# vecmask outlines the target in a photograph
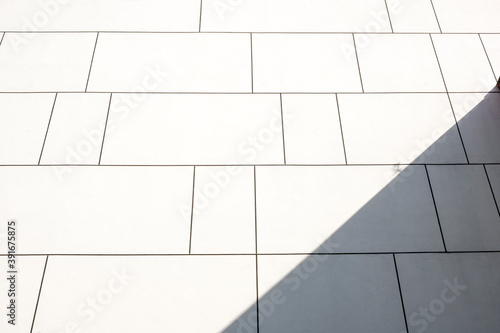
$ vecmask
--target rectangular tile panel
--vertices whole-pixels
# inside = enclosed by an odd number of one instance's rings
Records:
[[[428,34],[355,34],[358,59],[365,92],[445,92],[445,88],[431,40]]]
[[[496,81],[486,54],[478,36],[474,34],[436,34],[432,36],[445,81],[449,92],[488,92],[492,90],[495,85]]]
[[[0,200],[3,208],[0,212],[0,220],[17,219],[22,227],[22,240],[19,244],[18,253],[38,254],[69,253],[133,253],[188,253],[193,167],[153,167],[147,170],[135,167],[40,167],[0,167]],[[6,248],[0,249],[5,254]]]
[[[200,0],[159,0],[131,1],[109,0],[104,2],[98,1],[64,1],[60,0],[44,1],[28,0],[30,1],[0,1],[0,29],[8,31],[199,31]]]
[[[386,164],[409,163],[463,163],[467,162],[451,107],[446,94],[346,94],[338,96],[348,163],[362,163],[366,164],[381,163]]]
[[[47,268],[33,332],[63,332],[67,327],[96,333],[113,332],[133,333],[138,332],[221,332],[225,329],[229,332],[237,332],[241,325],[234,320],[245,311],[253,307],[252,318],[256,316],[254,304],[256,300],[256,265],[254,256],[186,256],[122,257],[118,256],[78,257],[50,257]],[[256,332],[252,330],[243,332]]]
[[[253,34],[253,86],[255,92],[361,92],[361,85],[352,35],[344,34]]]
[[[97,34],[93,33],[34,33],[30,34],[6,33],[0,48],[0,91],[7,92],[40,92],[85,91]]]
[[[450,332],[463,333],[496,331],[500,324],[500,319],[497,315],[500,311],[500,286],[498,282],[500,278],[500,253],[462,253],[460,254],[428,254],[396,255],[402,294],[410,333],[424,332],[435,333]]]
[[[260,333],[281,332],[299,333],[304,332],[334,332],[338,333],[367,332],[385,333],[390,332],[405,332],[404,316],[401,302],[393,259],[391,255],[346,255],[324,256],[313,255],[309,256],[258,256],[259,287]]]
[[[89,91],[120,92],[147,92],[151,91],[170,92],[251,92],[251,67],[250,34],[242,34],[132,34],[100,33],[89,83]]]
[[[479,165],[463,165],[433,166],[428,166],[429,175],[441,224],[446,245],[449,251],[500,251],[500,217],[483,166]]]
[[[497,14],[500,9],[500,3],[495,0],[433,0],[437,15],[443,32],[467,32],[471,33],[488,32],[500,32],[500,22]]]
[[[89,93],[71,94],[58,94],[51,119],[41,159],[41,164],[92,164],[97,165],[99,161],[105,124],[109,105],[110,94],[97,94]]]
[[[375,28],[379,32],[390,32],[391,30],[384,0],[336,0],[332,1],[326,0],[309,1],[305,0],[260,0],[242,1],[220,0],[203,0],[202,22],[201,27],[203,31],[277,32],[363,32]]]
[[[114,94],[109,117],[102,157],[101,164],[146,164],[191,165],[283,163],[283,146],[279,95],[230,94],[226,95],[216,94],[174,95],[152,94],[141,95],[140,100],[135,100],[136,95]]]
[[[2,94],[0,96],[0,164],[38,164],[54,101],[55,94]]]
[[[292,167],[257,167],[256,185],[257,191],[257,211],[258,253],[333,253],[439,251],[443,250],[442,240],[427,178],[423,166],[412,166],[399,171],[397,167],[383,166],[373,167]]]

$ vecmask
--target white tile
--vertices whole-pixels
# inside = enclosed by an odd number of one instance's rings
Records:
[[[244,311],[252,307],[255,318],[256,284],[256,265],[254,256],[210,256],[102,257],[83,257],[50,257],[38,308],[33,332],[62,332],[69,327],[73,330],[78,329],[82,331],[99,333],[110,332],[221,332],[225,330],[236,333],[240,323],[232,323]],[[59,310],[53,311],[56,306]]]
[[[285,94],[282,96],[283,108],[284,130],[286,157],[288,164],[344,164],[345,160],[340,123],[335,95],[328,95],[320,94],[308,95],[304,94],[292,95]]]
[[[498,79],[500,76],[500,34],[482,34],[481,37],[483,43],[492,66],[496,76]]]
[[[500,116],[499,112],[500,98],[500,94],[496,93],[479,93],[475,94],[450,94],[450,98],[456,115],[461,134],[470,163],[500,163],[500,148],[497,143],[500,138]]]
[[[256,185],[257,193],[257,217],[258,253],[332,253],[422,251],[441,251],[443,247],[437,219],[425,171],[422,166],[413,166],[399,171],[393,167],[348,167],[344,166],[334,167],[257,167]]]
[[[5,273],[0,280],[0,287],[2,291],[0,300],[4,306],[4,311],[3,318],[0,322],[0,328],[2,332],[7,333],[29,332],[30,331],[41,282],[45,261],[45,257],[39,256],[16,256],[16,262],[17,266],[16,287],[17,288],[15,309],[16,313],[15,327],[7,322],[12,319],[7,316],[7,307],[10,301],[7,292],[10,288],[10,281],[7,280],[10,274]],[[0,256],[0,258],[5,264],[7,268],[7,256]]]
[[[114,94],[109,117],[101,164],[174,164],[191,165],[283,163],[283,146],[279,95],[230,94],[226,95],[215,94],[177,95],[166,95],[160,94],[142,95],[140,101],[136,100],[136,95]],[[135,103],[135,109],[129,102]]]
[[[498,315],[500,311],[500,286],[498,282],[500,278],[500,255],[496,253],[463,253],[459,254],[438,254],[396,255],[398,271],[408,324],[410,333],[425,332],[434,333],[451,332],[458,333],[481,332],[489,332],[497,330],[500,325],[500,319]]]
[[[446,94],[351,94],[338,96],[348,163],[366,163],[370,164],[377,163],[393,164],[402,163],[467,163],[466,158],[460,139],[453,114]]]
[[[388,0],[387,2],[393,28],[395,33],[403,32],[407,33],[440,32],[438,23],[430,0]]]
[[[362,0],[338,0],[334,1],[324,0],[318,0],[313,2],[305,0],[262,0],[242,1],[220,0],[203,0],[202,31],[215,31],[266,32],[363,32],[374,28],[378,32],[391,32],[390,26],[386,8],[383,0],[368,1]]]
[[[500,218],[483,166],[477,165],[465,166],[449,165],[447,166],[428,166],[428,171],[446,246],[449,251],[500,251]]]
[[[55,95],[53,94],[0,94],[0,164],[37,164],[39,159],[48,125]]]
[[[495,0],[433,0],[437,15],[443,32],[465,32],[469,33],[496,32],[500,32],[500,22],[497,15],[500,9],[500,3]]]
[[[255,219],[253,167],[236,167],[227,166],[223,167],[196,167],[194,200],[191,253],[255,253]]]
[[[378,255],[292,256],[258,256],[259,287],[260,333],[281,332],[336,332],[340,333],[363,332],[405,332],[405,322],[392,255]]]
[[[19,244],[19,253],[37,254],[72,253],[187,253],[188,249],[192,192],[192,177],[193,171],[191,167],[152,167],[146,170],[137,167],[4,167],[0,168],[0,200],[5,208],[0,213],[1,220],[16,218],[22,225],[22,240]]]
[[[110,96],[109,94],[97,94],[89,93],[73,94],[59,94],[56,101],[45,143],[41,160],[41,164],[91,164],[98,165],[103,135],[107,115]]]
[[[131,1],[109,0],[105,2],[93,1],[80,1],[76,2],[59,0],[53,1],[42,1],[31,0],[15,2],[0,1],[0,30],[15,31],[199,31],[200,0],[161,0]]]
[[[30,34],[6,33],[0,48],[0,91],[11,92],[28,92],[51,91],[57,92],[68,91],[84,91],[86,86],[97,34],[93,33],[34,33]]]
[[[253,34],[253,83],[255,92],[361,92],[361,85],[352,35],[342,34],[335,35],[327,34]]]
[[[89,83],[89,91],[133,92],[138,91],[196,92],[251,92],[251,67],[250,34],[244,34],[133,34],[101,33],[99,38]]]
[[[383,35],[371,34],[373,35],[355,35],[361,75],[365,92],[444,92],[445,88],[433,47],[429,36],[424,34],[407,34],[393,35],[389,34]]]
[[[450,34],[436,34],[432,36],[445,81],[449,92],[490,92],[495,85],[496,81],[487,57],[478,35]]]

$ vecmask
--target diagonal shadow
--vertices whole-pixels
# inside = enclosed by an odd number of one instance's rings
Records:
[[[419,201],[419,197],[426,196],[433,202],[433,194],[425,165],[417,165],[428,157],[444,153],[447,142],[456,136],[457,128],[456,124],[419,155],[411,165],[401,170],[394,170],[397,174],[392,180],[354,214],[349,218],[311,254],[302,256],[286,255],[276,256],[274,263],[279,265],[281,261],[294,262],[293,269],[288,269],[277,282],[265,288],[258,281],[259,294],[258,300],[228,326],[223,332],[257,332],[257,325],[260,333],[283,332],[366,332],[397,333],[406,331],[402,298],[398,285],[397,270],[393,253],[445,252],[445,245],[435,205],[429,215],[429,206]],[[457,116],[460,134],[471,163],[500,162],[500,147],[493,151],[487,150],[499,146],[490,144],[500,139],[500,94],[496,88],[477,103],[465,104],[461,114]],[[400,237],[416,245],[398,249],[387,245]],[[273,260],[267,259],[274,256],[265,254],[257,256],[258,268],[263,264],[274,269]],[[406,214],[411,223],[403,221],[399,225],[391,221],[394,211],[399,215]],[[423,227],[434,228],[433,237],[421,232]],[[422,188],[426,192],[414,193],[415,186]],[[346,254],[341,256],[323,254]],[[482,157],[490,158],[485,162]],[[258,279],[262,278],[259,270]]]

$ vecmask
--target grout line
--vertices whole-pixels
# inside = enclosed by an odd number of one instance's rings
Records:
[[[5,31],[3,34],[2,32],[2,37],[0,39],[0,47],[2,44],[3,40],[5,36]]]
[[[36,317],[36,315],[39,303],[40,297],[42,290],[44,280],[47,266],[49,258],[49,255],[47,255],[41,280],[39,291],[35,308],[31,327],[30,332],[31,333],[33,332],[34,325]]]
[[[63,166],[74,167],[147,167],[191,167],[195,166],[202,167],[216,167],[239,166],[279,167],[286,167],[282,164],[195,164],[197,165],[189,164],[170,164],[166,165],[146,164],[99,164],[101,165],[93,164],[39,164],[41,165],[33,164],[2,164],[0,167],[59,167]],[[486,165],[500,165],[500,163],[414,163],[410,164],[398,163],[389,163],[383,164],[371,163],[359,164],[361,163],[343,164],[295,164],[288,164],[285,166],[296,167],[364,167],[405,166],[423,166],[427,165],[448,166],[452,166],[456,165],[461,166]]]
[[[99,34],[99,32],[98,31],[96,38],[96,39],[92,56],[91,61],[88,77],[86,84],[85,91],[86,93],[87,91],[87,90],[91,73],[91,71],[93,63],[95,53],[97,45]]]
[[[104,146],[104,142],[107,128],[108,121],[110,110],[110,109],[113,93],[112,94],[111,92],[109,101],[107,114],[105,124],[103,135],[103,137],[101,147],[99,158],[98,165],[101,165],[101,160]]]
[[[193,221],[194,207],[195,186],[196,168],[196,166],[193,166],[193,181],[192,200],[191,212],[190,227],[189,246],[189,252],[187,253],[191,254],[192,242]]]
[[[44,149],[50,126],[52,117],[56,102],[58,94],[59,93],[56,93],[54,99],[53,105],[51,111],[48,123],[47,128],[41,150],[38,162],[38,165],[40,165],[41,160]]]
[[[500,211],[496,197],[492,187],[491,182],[489,177],[488,172],[486,168],[486,165],[483,164],[483,166],[486,176],[488,182],[493,198],[497,211],[499,214],[500,216]]]
[[[384,0],[387,12],[390,25],[391,29],[391,32],[394,33],[394,31],[392,23],[390,14],[387,2],[387,0]]]
[[[449,93],[442,69],[440,63],[436,48],[435,49],[435,45],[433,41],[432,34],[430,33],[428,34],[431,41],[432,46],[434,51],[438,66],[442,77],[446,93]]]
[[[453,115],[455,120],[455,124],[462,144],[467,163],[468,164],[470,163],[466,149],[461,133],[458,123],[451,100],[450,96],[444,76],[437,52],[435,45],[433,41],[432,34],[429,33],[429,35],[431,42],[435,55],[441,75],[442,77],[446,92],[452,112]]]
[[[258,95],[281,94],[302,94],[311,95],[338,94],[342,95],[369,94],[445,94],[446,91],[379,91],[366,92],[352,91],[332,91],[326,92],[288,91],[259,92],[255,93],[251,92],[197,92],[175,91],[151,91],[145,92],[135,91],[92,91],[88,92],[82,91],[0,91],[0,94],[52,94],[54,93],[63,94],[130,94],[142,95],[146,94],[169,95],[248,95],[253,94]],[[486,93],[500,93],[500,90],[479,90],[475,91],[455,91],[449,93],[451,94],[463,94]]]
[[[441,225],[438,211],[434,195],[431,182],[430,177],[428,170],[427,165],[425,165],[425,169],[428,181],[430,191],[434,206],[437,219],[441,235],[445,252],[448,252],[445,242],[444,236]]]
[[[354,33],[352,35],[354,46],[355,53],[356,57],[357,64],[358,66],[358,70],[360,78],[361,87],[362,89],[362,93],[366,92],[364,90],[364,88],[361,73],[360,65],[358,56],[356,43]]]
[[[407,332],[409,332],[407,320],[406,316],[406,312],[403,298],[401,285],[399,275],[395,254],[392,254],[393,258],[396,275],[398,284],[399,291],[401,302],[403,313],[405,323],[406,331]]]
[[[490,65],[490,67],[492,71],[496,81],[498,81],[498,78],[496,74],[487,51],[483,41],[481,37],[481,34],[478,34],[478,36],[480,40],[483,47],[483,49]]]
[[[477,251],[423,251],[403,252],[399,251],[387,252],[335,252],[331,253],[321,252],[296,252],[258,253],[259,256],[308,256],[312,255],[327,256],[377,255],[386,255],[390,254],[405,255],[424,255],[433,254],[437,255],[470,254],[500,254],[500,251],[489,250],[479,250]],[[26,254],[16,254],[16,256],[38,256],[36,257],[43,256],[88,257],[144,257],[163,256],[167,257],[176,256],[176,257],[193,256],[255,256],[257,253],[198,253],[194,254],[182,253],[98,253],[52,253],[48,254],[34,253],[28,253]],[[9,254],[0,254],[0,257],[5,257]]]
[[[199,31],[198,31],[200,34],[201,30],[202,18],[202,14],[203,0],[200,0],[200,8],[199,23]]]
[[[345,143],[344,138],[342,123],[341,118],[339,103],[338,98],[338,94],[335,94],[337,106],[337,110],[339,121],[340,128],[342,141],[344,153],[345,163],[345,165],[348,165],[347,158]]]
[[[283,111],[283,107],[282,98],[282,94],[280,94],[280,101],[281,117],[282,135],[283,147],[283,151],[284,163],[286,166],[286,155],[285,136],[284,124]]]
[[[87,34],[94,33],[125,34],[247,34],[251,33],[262,34],[341,34],[348,35],[346,34],[375,35],[386,34],[390,35],[394,34],[399,35],[416,35],[427,34],[427,32],[381,32],[357,31],[353,32],[339,31],[267,31],[193,31],[111,31],[102,30],[98,31],[97,30],[77,31],[33,31],[9,30],[4,33],[31,34],[73,34],[82,33]],[[442,35],[476,35],[478,32],[443,32]],[[499,33],[497,32],[479,32],[480,34],[487,35],[494,35]]]
[[[433,2],[433,0],[430,0],[431,5],[436,19],[436,21],[438,25],[440,33],[442,33],[442,31],[438,17]]]
[[[456,117],[453,105],[451,101],[450,95],[451,94],[447,93],[448,100],[451,108],[451,110],[455,120],[455,124],[461,141],[464,152],[466,158],[467,164],[471,164],[470,163],[467,152],[461,132],[459,125],[459,123]]]
[[[254,175],[254,212],[255,228],[254,233],[255,231],[255,252],[257,255],[258,251],[258,244],[257,233],[258,229],[257,222],[257,203],[256,184],[256,166],[253,167]]]
[[[254,34],[250,33],[250,41],[251,65],[251,93],[254,93],[253,72],[254,71],[253,68],[253,35]]]
[[[258,333],[260,329],[259,308],[259,299],[258,276],[258,246],[257,227],[258,229],[257,222],[257,205],[256,182],[256,168],[254,165],[253,169],[254,173],[254,206],[255,236],[255,249],[256,271],[256,309],[257,333]]]

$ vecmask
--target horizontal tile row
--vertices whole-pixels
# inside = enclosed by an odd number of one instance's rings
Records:
[[[415,94],[150,94],[67,93],[17,94],[1,93],[0,101],[0,164],[7,165],[27,164],[132,165],[251,165],[274,164],[416,164],[500,163],[499,133],[500,119],[498,115],[500,97],[499,93],[456,94]]]
[[[389,0],[317,0],[312,3],[306,0],[254,0],[250,1],[236,0],[150,0],[143,2],[113,0],[102,4],[95,1],[87,1],[75,3],[61,0],[53,0],[42,2],[31,0],[20,2],[0,1],[0,31],[131,31],[196,32],[200,31],[239,32],[432,32],[500,32],[500,26],[496,14],[500,9],[497,0]]]
[[[389,34],[282,34],[208,33],[204,34],[148,33],[43,33],[27,34],[6,33],[0,48],[0,91],[5,92],[215,92],[279,92],[489,92],[494,88],[496,80],[488,55],[498,76],[498,41],[500,35],[408,34],[393,35]]]
[[[23,233],[18,253],[27,254],[216,254],[255,253],[256,247],[259,253],[359,253],[445,251],[490,251],[499,251],[500,221],[495,199],[500,197],[500,166],[412,166],[400,169],[396,166],[350,167],[257,167],[254,174],[253,167],[129,167],[0,167],[0,198],[4,205],[0,219],[16,219]]]
[[[499,253],[456,254],[372,255],[351,255],[317,256],[286,255],[258,256],[257,260],[252,256],[216,256],[122,257],[118,256],[76,257],[49,257],[34,321],[34,332],[63,332],[69,328],[99,332],[118,330],[122,332],[153,331],[256,332],[258,311],[260,332],[282,332],[327,331],[333,329],[337,332],[406,332],[406,324],[410,333],[423,331],[464,333],[495,330],[500,323],[497,314],[500,309],[499,297],[500,257]],[[5,333],[30,330],[46,257],[18,257],[23,292],[19,294],[20,316],[15,330],[3,320],[0,324]],[[2,278],[0,285],[7,287],[7,280]],[[196,295],[197,302],[192,302],[192,295]],[[123,316],[131,310],[133,315]]]

